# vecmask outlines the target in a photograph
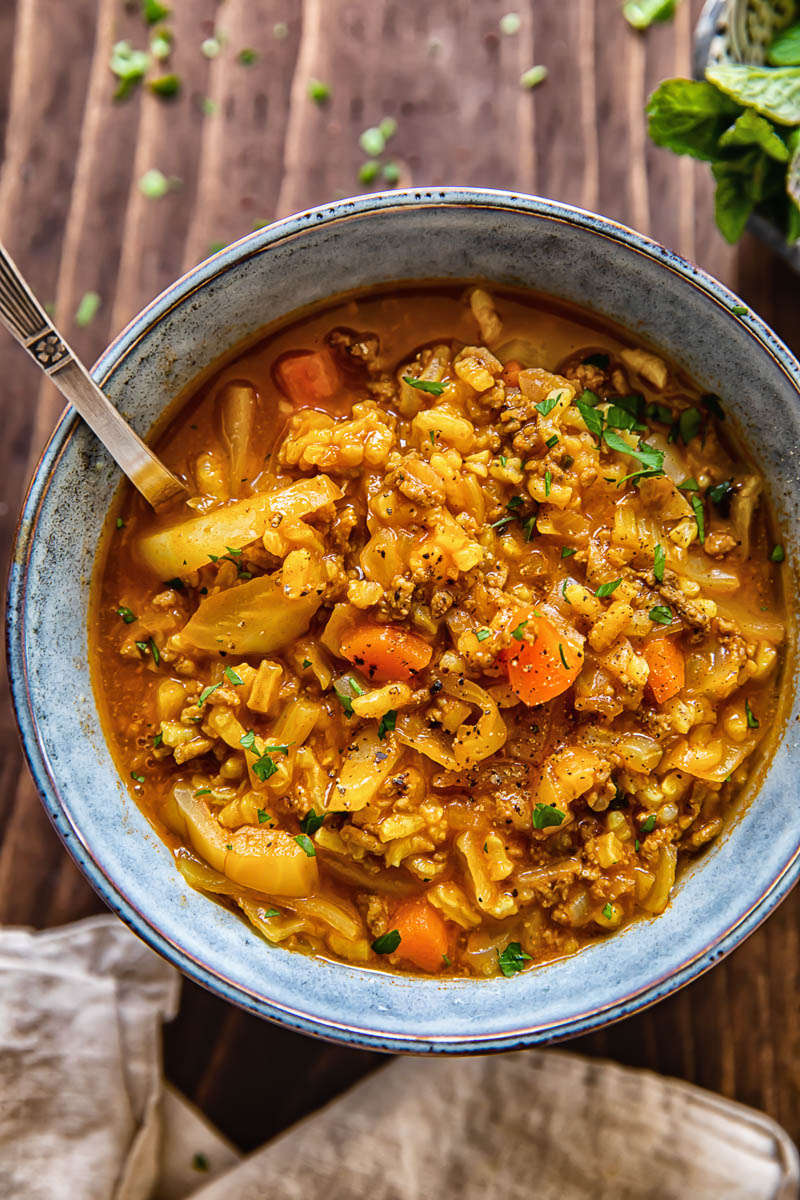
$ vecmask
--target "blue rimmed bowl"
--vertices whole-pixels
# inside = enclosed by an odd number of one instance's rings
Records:
[[[7,629],[11,685],[26,755],[48,813],[75,860],[109,906],[139,935],[193,979],[248,1010],[308,1033],[377,1049],[425,1052],[484,1051],[554,1041],[615,1021],[667,995],[700,974],[752,932],[793,886],[800,872],[800,824],[795,787],[799,762],[797,684],[787,671],[787,717],[753,803],[743,806],[730,827],[681,878],[668,909],[566,959],[505,980],[445,980],[395,976],[317,959],[267,946],[244,921],[186,886],[120,778],[103,738],[87,662],[87,620],[90,585],[102,523],[120,481],[118,469],[79,420],[67,412],[46,447],[24,505],[9,579]],[[686,261],[636,233],[590,213],[529,196],[449,188],[363,196],[291,217],[238,242],[193,269],[143,311],[99,360],[92,374],[145,437],[175,396],[231,348],[271,321],[342,291],[397,280],[475,277],[530,288],[594,309],[665,352],[710,390],[719,391],[767,479],[791,565],[800,532],[800,489],[796,448],[800,445],[800,366],[777,337],[726,288]]]

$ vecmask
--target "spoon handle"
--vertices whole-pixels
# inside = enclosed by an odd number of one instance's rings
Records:
[[[0,320],[78,412],[101,441],[123,471],[154,508],[186,492],[184,485],[167,469],[133,430],[96,384],[59,333],[29,287],[5,248],[0,241]]]

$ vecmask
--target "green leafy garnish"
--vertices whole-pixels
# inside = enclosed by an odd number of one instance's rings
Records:
[[[308,857],[316,857],[316,850],[313,843],[307,834],[301,833],[303,834],[295,835],[294,839],[307,856]]]
[[[196,789],[193,794],[195,797],[207,794],[211,794],[212,789],[205,787]]]
[[[359,137],[359,144],[364,154],[371,158],[377,158],[384,152],[386,139],[384,134],[379,126],[373,126],[364,130]]]
[[[147,86],[151,92],[163,98],[171,98],[177,95],[180,90],[181,84],[180,78],[175,73],[169,73],[148,81]]]
[[[244,681],[241,676],[229,665],[224,668],[224,674],[230,683],[235,686],[243,686]]]
[[[562,393],[560,391],[550,395],[540,402],[535,405],[536,410],[543,416],[547,416],[553,409],[561,398]]]
[[[780,544],[775,544],[772,549],[769,556],[770,561],[777,563],[782,563],[785,559],[785,548]]]
[[[726,516],[728,515],[734,490],[732,480],[725,480],[718,484],[708,488],[706,494],[711,502],[719,509],[721,515]]]
[[[603,436],[605,443],[613,450],[619,453],[626,454],[640,462],[645,470],[661,474],[663,471],[663,465],[664,453],[640,441],[637,447],[632,447],[618,434],[612,431],[606,430]],[[636,476],[642,472],[635,472]]]
[[[532,821],[534,829],[541,829],[553,826],[560,826],[565,818],[566,814],[554,806],[540,803],[538,803],[533,807],[532,817]]]
[[[557,434],[553,434],[551,437],[546,440],[545,444],[547,449],[551,449],[558,443],[559,439]]]
[[[725,421],[725,415],[722,406],[721,398],[716,393],[706,393],[701,398],[701,402],[706,409],[717,419],[721,421]]]
[[[444,384],[434,381],[430,381],[419,379],[409,376],[404,376],[402,380],[412,387],[423,392],[436,396],[442,395],[445,389]]]
[[[121,517],[118,516],[116,519],[116,529],[120,529],[124,528],[124,522]]]
[[[399,931],[395,929],[387,932],[374,940],[371,945],[372,950],[376,953],[381,955],[390,954],[397,950],[402,940]]]
[[[259,824],[266,823],[271,823],[271,819],[270,814],[266,811],[261,809],[257,809],[257,813]]]
[[[395,710],[388,710],[381,719],[378,729],[378,734],[379,740],[383,740],[387,732],[394,731],[396,723],[397,713]]]
[[[490,630],[484,628],[476,631],[476,637],[479,642],[483,642],[489,638],[491,634]]]
[[[147,198],[154,199],[160,198],[167,194],[170,189],[170,183],[166,176],[158,168],[152,168],[144,173],[139,180],[139,189]]]
[[[536,530],[536,515],[530,515],[523,523],[524,541],[529,542],[532,540]]]
[[[613,916],[613,908],[610,902],[607,902],[604,906],[602,910],[602,914],[605,919],[610,920]]]
[[[377,179],[380,172],[380,164],[378,160],[374,159],[369,159],[359,167],[358,177],[360,182],[365,185],[371,185]]]
[[[321,105],[327,102],[331,96],[331,89],[330,85],[323,81],[316,79],[310,79],[308,87],[308,93],[311,100],[317,105]]]
[[[551,489],[552,476],[549,468],[545,473],[544,479],[545,487],[545,497],[549,497]]]
[[[699,491],[699,486],[697,482],[693,477],[689,477],[678,485],[679,490],[690,491]]]
[[[738,316],[742,316],[747,315],[749,310],[744,306],[736,304],[731,307],[731,314]]]
[[[706,71],[706,79],[735,103],[746,109],[751,109],[776,123],[790,126],[800,124],[800,77],[795,69],[763,67],[746,64],[721,62],[709,66]]]
[[[137,619],[133,612],[128,608],[124,606],[120,606],[115,610],[123,619],[124,623],[128,624],[132,623]]]
[[[75,315],[75,323],[80,327],[85,327],[91,324],[99,309],[101,304],[101,298],[97,292],[89,291],[84,294],[81,300]]]
[[[604,598],[612,594],[621,583],[622,581],[621,577],[614,580],[603,584],[596,589],[595,594],[597,598]]]
[[[636,420],[636,416],[624,407],[614,404],[608,410],[606,417],[606,423],[609,428],[628,430],[642,430],[646,428]]]
[[[160,659],[160,654],[155,642],[152,636],[149,641],[149,648],[153,658],[155,665],[159,665]]]
[[[146,51],[134,50],[127,41],[119,41],[113,47],[109,64],[111,71],[119,78],[119,83],[114,94],[114,100],[124,100],[138,81],[144,78],[149,64],[149,59]]]
[[[579,398],[574,402],[579,411],[589,432],[600,438],[603,432],[603,418],[602,414],[589,404],[588,405],[583,399]]]
[[[701,412],[695,407],[691,407],[681,412],[678,419],[678,432],[685,445],[700,432],[703,422],[703,418]]]
[[[498,963],[502,974],[506,977],[510,977],[523,970],[525,961],[532,961],[531,956],[524,952],[519,942],[510,942],[502,952],[498,951]]]
[[[277,772],[277,767],[275,763],[267,750],[252,764],[252,769],[254,773],[261,782],[264,782]]]
[[[222,686],[222,681],[215,684],[207,686],[201,693],[198,702],[198,707],[201,707],[212,694]]]
[[[511,631],[511,636],[517,640],[522,641],[524,638],[525,629],[530,620],[526,619],[519,624],[515,629]]]
[[[524,500],[522,496],[515,495],[511,497],[507,503],[506,508],[511,511],[523,506]]]
[[[528,90],[532,90],[547,79],[548,73],[547,67],[543,65],[534,65],[522,73],[519,80],[520,86]]]
[[[559,643],[559,654],[563,665],[565,670],[569,670],[569,666],[566,659],[562,643]]]
[[[449,956],[446,954],[442,954],[442,961],[446,967],[450,967],[452,965]]]
[[[138,783],[144,783],[145,779],[143,775],[139,774],[132,770],[130,773],[132,779]]]
[[[578,399],[582,402],[590,407],[595,407],[600,403],[600,399],[599,395],[590,389],[584,389]]]
[[[759,728],[759,722],[753,713],[748,698],[745,701],[745,711],[748,727],[753,728]]]
[[[149,649],[148,642],[144,641],[136,641],[135,644],[141,653],[148,653]]]
[[[562,547],[560,556],[562,560],[573,555],[577,552],[576,548],[568,547]]]
[[[251,729],[246,732],[240,739],[240,745],[246,749],[253,749],[255,741],[255,732]]]
[[[656,818],[655,814],[650,814],[642,824],[641,829],[642,833],[650,833],[655,828]]]
[[[162,745],[163,741],[163,734],[160,730],[153,738],[153,745],[154,749],[158,748]]]
[[[655,579],[659,582],[663,582],[666,559],[665,551],[661,545],[657,544],[654,549],[654,563],[653,572]]]
[[[623,14],[625,18],[632,27],[640,31],[647,29],[652,23],[666,21],[674,15],[677,0],[625,0],[623,7]]]
[[[702,499],[696,494],[691,494],[690,499],[691,505],[694,512],[698,533],[698,540],[702,545],[705,541],[704,509]]]
[[[673,615],[669,606],[665,605],[654,606],[649,612],[648,615],[651,621],[657,623],[666,625],[671,623],[673,619]]]
[[[769,46],[767,53],[767,62],[774,67],[793,67],[800,66],[800,23],[792,25],[778,33]]]
[[[673,419],[673,412],[668,406],[654,402],[647,404],[645,411],[647,418],[663,424],[671,424]]]
[[[317,814],[313,808],[300,820],[300,827],[303,833],[311,837],[320,829],[326,816]]]
[[[280,912],[277,908],[272,908],[267,910],[261,914],[262,919],[268,919],[273,917],[280,916]]]

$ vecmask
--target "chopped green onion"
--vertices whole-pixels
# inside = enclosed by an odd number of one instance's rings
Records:
[[[133,623],[136,619],[135,614],[128,608],[124,606],[120,606],[115,610],[123,619],[124,623],[128,624]]]
[[[238,673],[230,666],[226,666],[224,669],[224,674],[230,683],[235,686],[243,686],[244,681]]]
[[[519,82],[521,87],[527,90],[532,90],[546,80],[548,76],[548,70],[546,66],[542,65],[534,65],[521,74]]]
[[[489,638],[491,631],[488,629],[481,629],[476,632],[476,637],[479,642],[482,642]]]

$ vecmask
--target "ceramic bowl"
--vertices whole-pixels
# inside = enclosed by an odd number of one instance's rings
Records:
[[[25,750],[48,813],[72,855],[104,900],[136,933],[193,979],[247,1009],[303,1032],[382,1050],[429,1052],[485,1051],[553,1041],[601,1026],[653,1003],[703,972],[752,931],[787,893],[800,872],[800,830],[795,783],[800,755],[796,701],[754,802],[744,805],[729,828],[681,878],[668,910],[653,920],[643,920],[567,959],[506,979],[462,980],[403,977],[334,963],[268,946],[244,921],[186,886],[120,778],[102,737],[87,661],[87,605],[98,537],[121,476],[84,424],[67,412],[45,450],[24,505],[10,576],[7,632],[12,689]],[[707,388],[720,393],[768,479],[791,565],[800,529],[800,489],[795,448],[800,444],[800,366],[776,336],[720,283],[650,240],[595,215],[537,198],[498,192],[444,188],[373,195],[340,202],[283,220],[225,249],[180,279],[137,317],[97,363],[93,376],[145,437],[171,400],[218,357],[270,321],[343,290],[396,280],[473,277],[536,289],[596,310],[667,353]]]

